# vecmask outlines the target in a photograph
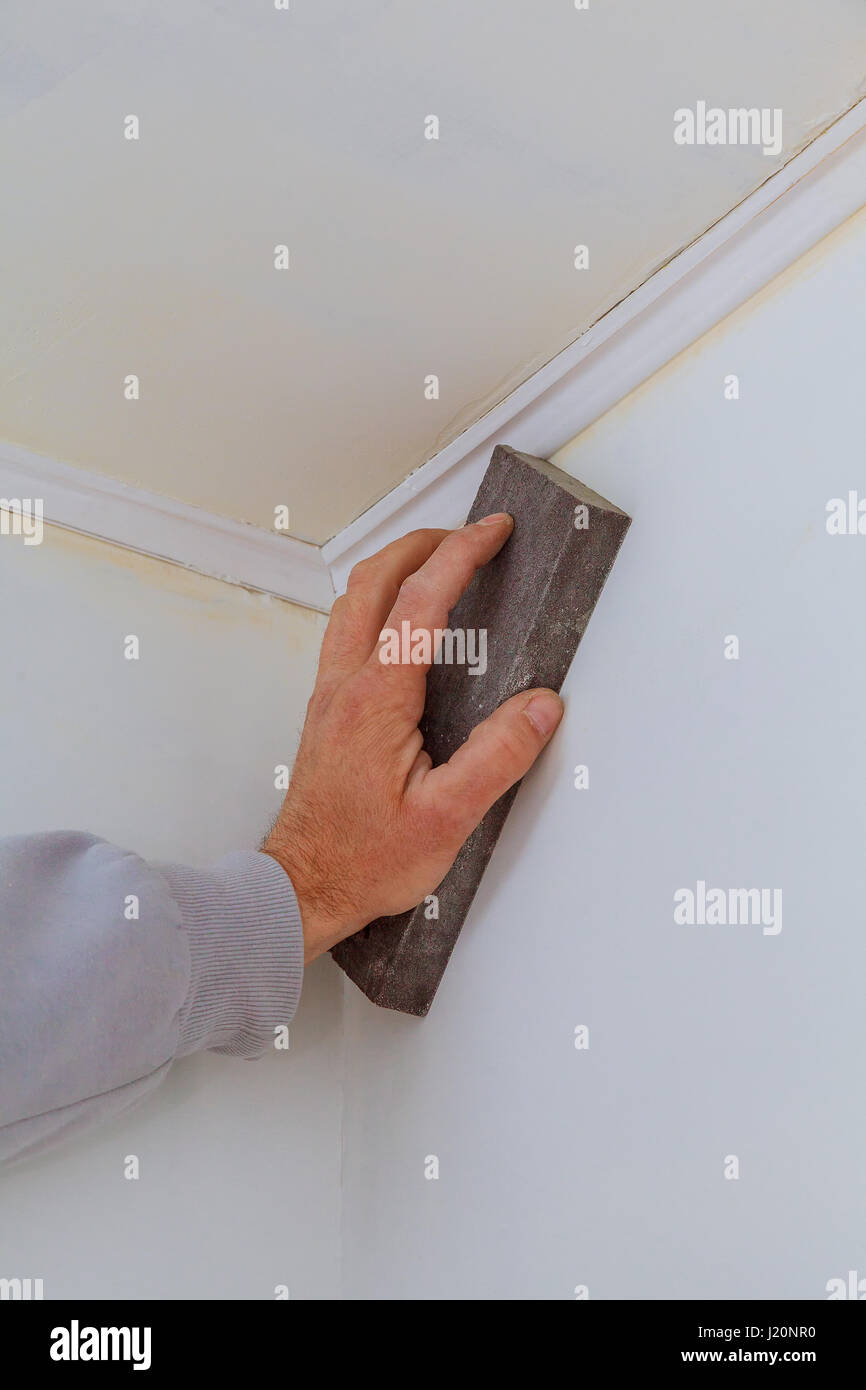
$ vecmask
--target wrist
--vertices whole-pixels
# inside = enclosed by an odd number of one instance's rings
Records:
[[[304,950],[304,967],[308,965],[358,928],[354,926],[346,927],[339,917],[325,907],[312,890],[302,864],[298,857],[288,851],[278,834],[272,832],[262,847],[262,852],[267,854],[277,862],[289,879],[295,894],[301,919]]]

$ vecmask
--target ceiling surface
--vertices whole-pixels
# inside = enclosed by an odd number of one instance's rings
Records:
[[[294,534],[320,543],[336,532],[471,423],[776,170],[866,91],[866,4],[861,0],[672,0],[594,0],[582,11],[569,0],[292,0],[287,12],[264,0],[80,0],[68,8],[40,0],[5,0],[0,11],[0,160],[4,192],[0,286],[5,324],[0,351],[0,438],[230,517],[270,527],[276,505],[289,506]],[[773,157],[752,146],[680,146],[673,139],[675,109],[708,105],[782,109],[783,149]],[[289,247],[289,270],[274,269],[274,247]],[[589,247],[589,269],[574,269],[575,245]],[[128,115],[139,117],[140,139],[123,138]],[[124,380],[135,374],[141,398],[125,400]],[[425,139],[425,118],[439,119],[439,140]],[[425,398],[425,378],[439,378],[439,399]]]

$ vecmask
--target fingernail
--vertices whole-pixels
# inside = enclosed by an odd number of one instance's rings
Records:
[[[481,525],[500,525],[507,522],[513,526],[513,519],[508,513],[501,512],[489,515],[479,520],[476,524]]]
[[[548,690],[543,690],[533,694],[523,712],[537,730],[542,737],[547,738],[551,735],[559,723],[563,713],[563,704],[560,698],[555,692]]]

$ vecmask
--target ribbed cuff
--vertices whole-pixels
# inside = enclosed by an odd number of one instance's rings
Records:
[[[188,993],[180,1014],[180,1034],[177,1055],[208,1049],[252,1059],[274,1045],[279,1029],[289,1024],[296,1010],[302,989],[304,948],[301,918],[294,890],[286,873],[272,856],[257,852],[238,852],[227,855],[205,871],[178,865],[159,865],[180,908],[192,958]]]

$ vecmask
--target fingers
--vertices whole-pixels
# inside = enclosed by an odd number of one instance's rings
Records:
[[[355,566],[350,574],[346,594],[335,600],[322,645],[317,686],[330,687],[365,663],[374,649],[383,624],[396,599],[400,586],[408,575],[421,568],[449,532],[441,529],[420,529],[400,538]]]
[[[563,707],[560,697],[552,690],[540,689],[521,693],[509,699],[476,728],[448,762],[432,770],[422,780],[418,790],[437,818],[451,824],[463,842],[497,799],[527,772],[556,729],[562,717]]]
[[[400,586],[393,605],[382,627],[399,635],[407,622],[410,632],[432,633],[446,628],[449,614],[478,569],[492,559],[509,537],[513,528],[513,518],[501,512],[447,534],[418,569],[406,577]],[[432,662],[415,661],[386,666],[385,670],[402,672],[404,678],[423,691],[425,678]]]

